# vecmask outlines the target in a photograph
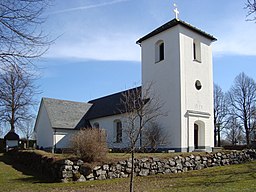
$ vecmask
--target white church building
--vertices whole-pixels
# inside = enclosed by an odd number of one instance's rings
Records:
[[[212,52],[211,43],[217,40],[213,36],[179,19],[173,19],[140,39],[136,42],[141,48],[142,70],[142,91],[148,83],[152,82],[152,90],[158,94],[160,100],[164,102],[163,111],[167,112],[167,116],[161,116],[158,120],[166,134],[165,145],[158,146],[162,150],[174,150],[177,152],[189,152],[198,149],[207,151],[211,151],[214,146],[213,83],[212,58]],[[81,128],[88,127],[100,127],[106,131],[108,147],[112,149],[120,149],[128,147],[128,142],[122,127],[122,115],[119,109],[121,96],[127,91],[121,92],[100,98],[85,103],[61,100],[55,99],[43,98],[41,102],[35,125],[35,130],[37,137],[37,146],[45,148],[68,148],[70,139],[73,133]]]

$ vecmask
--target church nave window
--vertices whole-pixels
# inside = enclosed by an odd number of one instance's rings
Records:
[[[100,127],[98,122],[96,122],[93,124],[93,128],[99,128]]]
[[[118,143],[122,143],[122,124],[120,120],[116,120],[114,124],[115,124],[115,142]]]
[[[158,41],[155,45],[155,63],[159,62],[163,60],[164,60],[164,51],[165,53],[164,48],[164,42],[162,40]]]

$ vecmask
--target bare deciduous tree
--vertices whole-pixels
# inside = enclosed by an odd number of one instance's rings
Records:
[[[40,28],[41,25],[44,21],[42,15],[49,4],[49,0],[5,0],[0,2],[0,62],[2,67],[6,64],[10,63],[20,65],[29,63],[31,58],[34,58],[39,56],[46,51],[50,42],[47,37]]]
[[[18,128],[20,128],[18,129],[22,132],[23,136],[22,137],[26,139],[26,146],[27,148],[31,147],[29,145],[29,140],[33,138],[32,137],[34,136],[34,118],[30,118],[32,119],[28,119],[20,124]]]
[[[35,94],[39,93],[38,88],[34,83],[35,78],[34,74],[28,72],[22,68],[17,65],[9,65],[8,69],[5,70],[0,73],[0,83],[1,87],[0,92],[0,120],[10,125],[11,131],[15,131],[15,126],[33,117],[31,113],[31,109],[36,103],[34,99]]]
[[[247,20],[254,21],[256,20],[256,16],[254,15],[256,12],[256,0],[247,0],[246,3],[245,9],[246,9],[248,10],[247,17],[251,17],[251,16],[253,17]],[[255,16],[252,16],[253,15]]]
[[[3,126],[0,122],[0,139],[2,137],[4,132]]]
[[[240,73],[235,79],[234,84],[231,88],[228,94],[229,109],[231,113],[231,115],[235,117],[243,127],[244,133],[245,131],[247,145],[251,144],[250,143],[250,136],[253,129],[254,122],[253,121],[253,117],[255,113],[256,95],[256,84],[254,80],[243,73]]]
[[[163,130],[163,129],[158,123],[154,122],[150,122],[148,126],[144,132],[143,133],[143,140],[144,146],[149,147],[151,151],[157,151],[158,147],[161,145],[165,144],[166,138],[167,136]]]
[[[252,126],[252,130],[253,128],[252,133],[252,141],[254,142],[253,145],[256,145],[256,110],[255,108],[253,115],[252,120],[253,118],[252,122],[253,120]],[[255,106],[256,108],[256,105]]]
[[[134,173],[134,154],[137,146],[142,147],[142,137],[143,139],[142,133],[147,127],[150,122],[154,122],[159,117],[165,114],[161,111],[163,104],[159,99],[153,92],[152,87],[152,83],[143,88],[139,87],[127,91],[122,95],[121,104],[121,111],[124,115],[124,130],[128,138],[129,142],[129,146],[132,158],[132,168],[130,180],[130,192],[134,191],[133,181]]]
[[[228,124],[226,130],[226,140],[230,142],[233,145],[241,144],[243,142],[244,136],[242,132],[242,128],[240,124],[238,122],[236,118],[237,117],[231,116],[229,118]]]
[[[226,118],[228,113],[226,101],[225,95],[220,86],[216,84],[214,84],[214,146],[216,146],[220,147],[221,135],[221,133],[222,129],[226,126],[223,124],[226,124]]]

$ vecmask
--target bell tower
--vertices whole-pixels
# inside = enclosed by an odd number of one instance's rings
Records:
[[[177,18],[178,12],[176,12],[176,18],[166,23],[138,40],[137,42],[141,47],[142,69],[142,89],[146,87],[148,83],[152,84],[152,90],[161,98],[159,98],[164,104],[164,109],[161,110],[168,112],[168,116],[159,118],[158,123],[163,129],[167,137],[165,146],[160,146],[163,150],[188,151],[200,150],[211,151],[214,144],[213,105],[213,86],[212,63],[212,52],[211,43],[217,39],[209,34]]]

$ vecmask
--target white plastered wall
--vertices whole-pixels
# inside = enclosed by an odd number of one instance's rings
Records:
[[[203,122],[204,126],[204,131],[199,133],[199,145],[208,149],[213,146],[213,88],[212,65],[212,57],[211,40],[204,37],[181,26],[179,26],[180,33],[181,65],[181,80],[182,84],[181,89],[181,103],[182,131],[182,147],[188,147],[191,149],[194,145],[194,124],[197,120]],[[199,42],[201,49],[201,60],[200,62],[193,60],[193,41]],[[202,83],[202,87],[199,91],[195,87],[195,83],[197,79]],[[188,111],[192,111],[196,112],[192,117],[188,115]],[[202,114],[209,114],[204,117],[202,117]]]
[[[213,147],[213,88],[212,65],[212,58],[211,41],[201,35],[179,25],[178,25],[163,32],[143,41],[141,44],[142,50],[142,87],[146,87],[148,83],[153,83],[153,91],[158,94],[160,98],[165,104],[162,110],[168,113],[167,117],[159,118],[159,124],[162,125],[168,135],[167,143],[165,147],[169,148],[180,149],[183,151],[189,150],[190,145],[194,146],[194,122],[200,118],[205,125],[205,129],[200,136],[201,137],[200,141],[205,141],[204,144],[200,143],[201,146]],[[164,41],[165,59],[155,64],[155,44],[160,41]],[[201,62],[193,61],[193,42],[195,41],[200,44],[201,50]],[[194,120],[186,115],[188,110],[200,112],[204,114],[209,114],[207,118],[203,118],[198,115]],[[200,80],[203,86],[200,91],[196,90],[195,85],[195,80]]]
[[[53,139],[53,143],[54,143],[56,148],[70,148],[70,144],[71,140],[73,134],[77,132],[77,130],[58,129],[54,129]]]
[[[181,133],[180,129],[181,123],[180,112],[181,114],[180,101],[180,66],[179,68],[180,58],[179,59],[180,52],[179,47],[178,28],[174,27],[169,29],[146,40],[141,43],[142,51],[142,88],[146,88],[148,84],[152,83],[152,90],[154,94],[158,95],[160,101],[164,102],[164,106],[162,109],[163,112],[168,114],[168,116],[161,117],[158,119],[159,125],[163,127],[165,133],[167,133],[166,141],[166,145],[161,147],[174,148],[180,148],[181,144]],[[164,60],[163,60],[155,64],[155,44],[161,40],[164,41],[164,45],[165,53]]]
[[[39,148],[41,147],[48,148],[52,148],[53,146],[53,131],[48,115],[45,107],[43,103],[43,101],[40,106],[40,107],[36,122],[35,129],[37,140],[37,146],[38,144]]]
[[[6,146],[8,146],[8,148],[13,147],[17,147],[18,145],[18,140],[6,140]]]
[[[114,115],[112,116],[104,117],[91,120],[90,123],[92,125],[95,123],[99,123],[99,127],[100,129],[104,129],[106,132],[107,139],[107,143],[109,148],[124,148],[128,147],[129,140],[128,142],[127,136],[124,129],[125,129],[125,126],[124,115]],[[123,133],[122,131],[122,142],[120,143],[116,143],[116,131],[115,123],[118,119],[119,120],[122,122]]]

